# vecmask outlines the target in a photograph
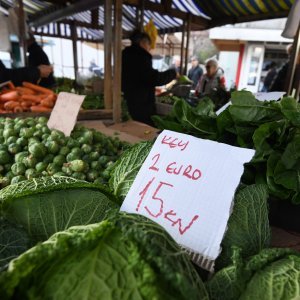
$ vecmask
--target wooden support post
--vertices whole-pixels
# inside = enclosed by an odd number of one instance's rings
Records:
[[[23,0],[18,0],[18,21],[19,37],[19,41],[21,52],[21,60],[24,65],[27,65],[27,53],[26,36],[25,27],[26,29],[26,24],[24,12]]]
[[[75,24],[71,24],[71,35],[72,41],[73,53],[74,67],[74,71],[75,79],[77,82],[78,74],[78,59],[77,42],[77,29]]]
[[[145,2],[144,0],[140,0],[140,14],[139,27],[140,31],[143,31],[144,27],[144,14],[145,6]]]
[[[185,33],[186,25],[186,21],[183,21],[182,30],[182,37],[181,46],[180,61],[180,70],[181,74],[183,70],[183,63],[184,51],[184,47]]]
[[[139,7],[136,7],[136,14],[135,19],[136,17],[135,21],[136,25],[135,23],[136,28],[139,28],[140,24],[140,11]]]
[[[291,56],[286,80],[285,84],[287,95],[291,95],[293,91],[293,89],[294,87],[299,94],[299,82],[297,87],[293,86],[294,81],[295,79],[294,77],[297,63],[298,55],[300,55],[300,24],[299,26],[297,32],[294,38],[294,40],[292,52]]]
[[[104,77],[104,103],[105,109],[112,109],[113,105],[112,86],[112,0],[105,0],[104,13],[105,17],[104,30],[104,54],[105,58]]]
[[[113,51],[114,55],[113,64],[114,62],[113,75],[113,120],[116,124],[122,121],[121,98],[121,80],[122,58],[122,0],[114,0],[114,46]]]
[[[187,29],[186,27],[187,35],[186,42],[185,59],[185,63],[184,67],[183,74],[187,74],[187,70],[189,55],[189,47],[190,39],[191,23],[191,19],[190,14],[189,14],[187,22]]]

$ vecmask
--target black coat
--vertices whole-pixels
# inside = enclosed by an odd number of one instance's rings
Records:
[[[199,82],[199,81],[203,74],[203,70],[202,69],[199,65],[195,67],[190,69],[188,73],[188,78],[193,81],[193,88],[195,88]]]
[[[37,42],[33,42],[28,48],[27,50],[29,54],[28,59],[28,63],[30,67],[37,67],[40,65],[50,65],[50,62],[47,55],[42,48],[42,47],[39,46]],[[46,87],[51,87],[55,85],[55,80],[52,72],[47,78],[42,78],[39,84],[40,85]]]
[[[21,85],[23,81],[29,81],[27,82],[37,83],[40,77],[40,73],[37,67],[27,67],[15,69],[9,69],[5,67],[5,66],[0,59],[0,83],[7,81],[11,81],[16,85]]]
[[[128,108],[130,114],[133,119],[153,126],[151,116],[155,114],[155,86],[158,86],[166,84],[176,78],[176,74],[175,70],[168,70],[164,72],[159,72],[152,67],[152,55],[141,47],[133,44],[132,46],[125,48],[122,53],[122,89]]]

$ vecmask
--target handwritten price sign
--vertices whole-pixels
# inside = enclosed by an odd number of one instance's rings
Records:
[[[60,92],[58,96],[56,103],[51,113],[49,120],[47,124],[50,129],[55,129],[63,132],[66,136],[70,136],[71,133],[76,123],[77,117],[81,106],[85,96],[70,93]]]
[[[197,254],[196,262],[205,268],[211,269],[212,264],[207,264],[207,261],[213,262],[220,253],[220,245],[224,235],[231,210],[234,195],[244,169],[243,164],[250,161],[254,154],[254,150],[239,148],[211,141],[200,139],[187,135],[165,130],[160,134],[138,174],[121,208],[122,211],[144,215],[163,226],[178,243],[190,251]]]

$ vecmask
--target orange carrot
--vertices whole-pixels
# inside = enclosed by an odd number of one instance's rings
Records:
[[[20,106],[15,106],[13,110],[15,112],[13,113],[18,113],[23,112],[23,108]]]
[[[32,102],[30,101],[23,101],[20,103],[22,107],[23,108],[32,106]]]
[[[19,106],[19,102],[15,101],[9,101],[4,104],[4,109],[8,111],[11,110],[12,110],[17,106]]]
[[[38,105],[39,106],[31,106],[30,110],[33,112],[51,112],[51,109],[47,107]]]
[[[46,107],[53,108],[54,104],[54,102],[52,100],[44,99],[40,102],[41,105]]]
[[[29,95],[34,95],[35,93],[36,92],[31,89],[24,87],[17,87],[16,90],[22,95],[26,94]]]
[[[28,88],[38,93],[45,94],[53,94],[55,93],[51,90],[34,84],[28,82],[24,82],[22,83],[23,87],[24,87]]]
[[[11,91],[6,93],[5,93],[1,95],[0,96],[0,100],[4,102],[9,101],[17,101],[19,97],[18,93],[15,91]]]
[[[26,95],[22,95],[21,98],[22,101],[30,101],[37,104],[40,103],[40,102],[42,98],[40,95],[32,95],[24,94]]]

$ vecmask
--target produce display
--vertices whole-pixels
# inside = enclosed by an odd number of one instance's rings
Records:
[[[247,148],[253,148],[257,151],[251,162],[245,165],[245,171],[235,194],[232,210],[222,242],[221,252],[215,263],[215,274],[210,274],[193,264],[189,256],[160,225],[140,215],[123,213],[119,210],[142,165],[152,148],[153,142],[142,142],[131,147],[115,138],[107,137],[97,131],[76,125],[70,137],[47,127],[47,118],[0,118],[0,300],[20,299],[93,300],[169,299],[178,300],[248,300],[257,299],[288,300],[300,298],[300,253],[290,249],[270,248],[271,232],[269,221],[269,208],[271,201],[300,204],[299,173],[300,169],[300,106],[294,99],[287,97],[278,102],[259,102],[250,92],[242,91],[232,93],[230,106],[217,117],[215,111],[216,107],[212,100],[205,96],[195,108],[182,99],[176,99],[171,114],[165,117],[154,116],[157,127],[185,133],[198,137]],[[2,97],[13,91],[7,91]]]
[[[0,118],[0,183],[2,187],[28,179],[44,176],[67,176],[91,182],[106,182],[109,178],[109,171],[120,154],[127,145],[116,138],[107,137],[99,132],[76,125],[70,137],[65,137],[63,133],[55,130],[49,130],[47,126],[47,118],[43,117],[38,118],[30,118],[20,119]]]
[[[214,140],[236,146],[248,148],[254,148],[256,151],[254,158],[246,167],[242,182],[247,184],[260,183],[266,184],[272,198],[291,202],[295,204],[300,204],[300,179],[298,175],[300,170],[300,138],[299,134],[300,124],[300,107],[295,99],[287,97],[278,102],[273,101],[269,102],[263,102],[256,100],[252,93],[246,91],[232,92],[231,99],[232,104],[227,109],[217,116],[214,111],[214,103],[208,99],[199,102],[198,106],[194,108],[189,105],[184,101],[179,100],[174,104],[172,113],[168,116],[164,117],[155,116],[153,119],[157,127],[161,129],[168,129],[189,134],[206,139]]]
[[[1,288],[0,295],[1,299],[11,299],[14,295],[24,299],[79,299],[121,299],[208,299],[207,293],[202,281],[194,269],[187,256],[161,227],[144,217],[124,214],[118,214],[98,224],[73,227],[67,230],[55,234],[47,241],[34,247],[11,262],[9,270],[2,275],[0,279]]]
[[[11,82],[9,85],[3,87],[0,93],[0,113],[18,113],[31,111],[32,112],[51,112],[52,108],[54,107],[57,96],[54,92],[50,90],[40,86],[27,82],[23,82],[22,87],[14,87]]]
[[[126,299],[215,299],[219,300],[234,299],[295,299],[300,296],[299,287],[300,254],[291,250],[269,248],[270,236],[267,208],[268,189],[266,185],[258,184],[247,186],[241,184],[236,192],[233,209],[228,224],[228,229],[222,243],[222,252],[217,262],[215,275],[210,276],[192,264],[188,256],[161,226],[142,216],[120,213],[118,209],[151,147],[151,143],[145,142],[136,145],[126,151],[117,162],[111,173],[110,190],[100,185],[63,177],[50,177],[34,179],[8,186],[0,191],[0,263],[0,299],[7,299],[103,299],[121,300]]]

